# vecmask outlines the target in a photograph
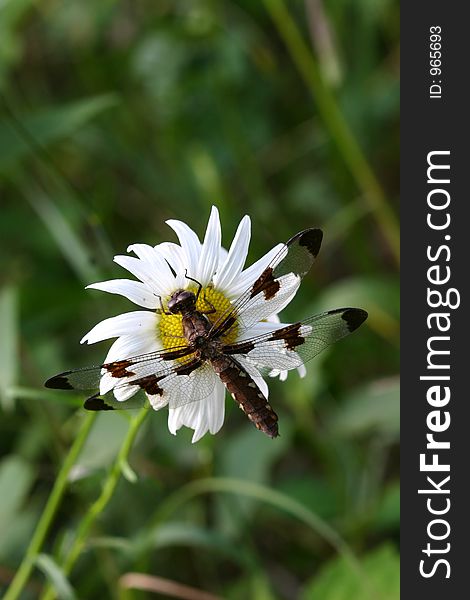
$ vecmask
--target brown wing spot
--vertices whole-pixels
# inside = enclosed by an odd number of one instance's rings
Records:
[[[51,378],[46,381],[44,385],[48,388],[55,389],[62,389],[64,390],[73,389],[73,386],[69,382],[67,375],[71,373],[71,371],[67,371]]]
[[[188,346],[184,346],[182,347],[172,351],[166,351],[162,357],[163,360],[172,360],[184,357],[193,352],[192,348]]]
[[[103,365],[103,366],[113,377],[117,378],[121,378],[135,375],[135,373],[126,369],[134,363],[128,360],[122,360],[111,363]]]
[[[316,258],[319,252],[321,245],[323,234],[320,229],[310,229],[301,234],[299,238],[299,245],[307,248],[307,249],[314,258]]]
[[[146,392],[151,395],[158,395],[163,396],[164,391],[158,384],[162,377],[159,378],[155,375],[149,375],[138,379],[132,382],[132,385],[137,385]]]
[[[253,350],[255,346],[252,342],[246,341],[248,342],[241,342],[236,344],[230,345],[226,345],[222,347],[223,354],[246,354]]]
[[[347,324],[349,332],[355,331],[368,317],[368,313],[362,309],[358,309],[350,308],[343,313],[342,318]]]
[[[298,346],[304,344],[305,338],[300,335],[300,330],[301,324],[300,322],[290,326],[274,331],[271,337],[271,340],[282,340],[285,342],[286,348],[290,350],[294,350]]]
[[[101,411],[114,410],[114,408],[106,403],[101,397],[97,394],[85,400],[83,407],[87,410],[94,411]]]
[[[224,331],[226,331],[236,322],[236,318],[234,315],[230,315],[223,323]]]
[[[188,363],[177,367],[174,371],[177,375],[188,375],[200,366],[201,366],[202,362],[202,361],[197,359]]]
[[[260,276],[255,282],[251,291],[250,298],[254,297],[262,291],[266,300],[272,299],[276,294],[280,288],[280,283],[273,276],[273,267],[268,267]]]

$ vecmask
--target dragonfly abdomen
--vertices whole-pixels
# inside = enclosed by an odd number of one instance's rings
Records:
[[[263,394],[247,371],[234,359],[228,356],[221,356],[211,360],[212,366],[217,373],[231,395],[255,426],[258,429],[273,438],[278,436],[278,417]]]

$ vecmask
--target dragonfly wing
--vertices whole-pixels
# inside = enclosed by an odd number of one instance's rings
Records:
[[[268,374],[273,371],[291,370],[297,368],[310,360],[331,344],[355,331],[366,319],[368,315],[365,310],[353,308],[342,308],[329,311],[259,336],[254,337],[235,344],[224,346],[224,353],[232,355],[241,354],[264,374]]]
[[[252,327],[255,324],[282,310],[296,292],[304,276],[310,268],[319,252],[323,235],[320,229],[308,229],[295,235],[284,245],[259,277],[231,306],[214,324],[210,333],[212,338],[227,334],[235,325],[239,331]]]
[[[155,410],[167,405],[172,409],[207,397],[213,390],[216,379],[212,369],[208,364],[196,357],[192,349],[186,345],[169,350],[147,354],[97,366],[64,372],[46,381],[46,387],[58,389],[100,390],[85,401],[85,408],[92,410],[126,409],[137,408],[150,404]],[[146,397],[134,397],[139,390],[146,392]]]

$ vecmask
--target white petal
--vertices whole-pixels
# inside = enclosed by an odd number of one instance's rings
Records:
[[[251,222],[249,216],[244,216],[237,229],[236,233],[225,261],[218,269],[214,277],[214,286],[221,291],[225,291],[240,274],[245,264],[249,246],[251,233]]]
[[[297,368],[302,364],[302,360],[297,352],[285,348],[284,340],[272,340],[260,346],[257,346],[247,353],[246,357],[248,361],[260,368],[266,368],[271,371],[282,371]]]
[[[262,321],[250,328],[241,332],[237,339],[237,342],[243,341],[271,332],[290,325],[286,323],[281,323],[277,315],[271,315],[266,321]],[[278,377],[282,381],[286,381],[289,372],[286,370],[273,369],[269,374],[270,377]],[[305,377],[307,371],[305,365],[301,364],[297,369],[298,373],[301,378]]]
[[[223,247],[221,245],[219,252],[219,257],[217,271],[219,270],[221,266],[225,263],[226,260],[228,255],[228,251]]]
[[[157,351],[162,349],[161,343],[157,335],[156,329],[151,330],[137,335],[133,334],[120,336],[111,346],[105,358],[105,363],[126,359]]]
[[[155,248],[147,244],[141,244],[143,243],[137,244],[128,245],[127,252],[135,252],[136,256],[145,262],[152,264],[155,254]]]
[[[100,380],[100,393],[101,395],[105,395],[107,393],[115,387],[118,381],[117,379],[112,377],[110,373],[103,373],[103,374]]]
[[[161,349],[161,344],[156,335],[155,329],[138,335],[133,334],[120,336],[111,346],[103,363],[107,363],[134,357],[157,351]],[[104,394],[108,392],[116,386],[122,386],[123,380],[112,376],[109,372],[104,372],[101,377],[100,384],[100,394]],[[124,390],[121,394],[119,390],[129,389],[127,385],[116,389],[115,397],[119,400],[127,399],[141,389],[137,386],[133,386],[133,391],[126,398]]]
[[[157,323],[157,314],[149,311],[135,311],[109,318],[99,323],[87,334],[82,338],[81,343],[85,343],[92,344],[104,340],[125,335],[137,335],[155,330]]]
[[[278,306],[275,311],[277,313],[281,312],[293,299],[297,293],[301,283],[301,279],[300,278],[296,284],[292,278],[293,283],[292,284],[290,296],[287,292],[284,296],[283,302],[278,304]],[[265,318],[268,321],[276,315],[271,315]],[[293,277],[298,277],[294,275]]]
[[[174,409],[170,408],[168,418],[168,430],[174,435],[184,425],[194,423],[197,418],[201,408],[202,401],[201,400],[189,403]]]
[[[219,255],[221,244],[221,229],[219,215],[217,208],[213,206],[207,227],[199,258],[197,271],[196,275],[188,274],[195,278],[205,287],[212,279],[217,268],[219,259]]]
[[[180,374],[175,377],[169,376],[168,379],[163,379],[159,381],[159,386],[164,389],[166,395],[168,395],[170,408],[178,408],[198,400],[206,398],[212,394],[215,385],[218,379],[212,367],[206,363],[192,371],[189,375]],[[169,361],[169,366],[178,365],[177,361],[173,362]]]
[[[141,388],[138,386],[125,385],[127,386],[121,386],[114,389],[113,394],[117,401],[123,402],[129,399],[138,392]]]
[[[236,358],[244,369],[246,370],[258,387],[265,397],[267,399],[269,396],[269,389],[267,383],[261,375],[259,371],[256,366],[251,363],[242,356],[238,355]]]
[[[202,406],[197,419],[193,420],[193,425],[187,425],[195,430],[192,439],[192,444],[200,440],[208,431],[212,434],[217,433],[223,424],[225,407],[225,388],[220,380],[213,390],[215,391],[210,396],[202,401]]]
[[[240,273],[239,277],[232,284],[227,292],[231,299],[239,297],[244,292],[255,282],[264,270],[278,253],[284,246],[284,244],[278,244],[265,255],[249,267]]]
[[[159,307],[159,301],[157,297],[147,285],[140,282],[124,279],[117,279],[108,281],[100,282],[88,285],[85,289],[95,289],[124,296],[134,303],[144,307],[154,309]]]
[[[200,440],[207,432],[208,430],[208,424],[207,419],[201,419],[199,420],[199,424],[196,428],[195,426],[194,429],[195,430],[191,441],[192,441],[193,444]]]
[[[224,420],[225,398],[225,388],[212,370],[214,380],[214,384],[211,394],[194,402],[190,402],[176,408],[171,408],[171,399],[168,420],[168,427],[171,433],[175,434],[178,429],[185,426],[195,430],[192,440],[194,444],[198,440],[208,431],[214,434],[221,428]]]
[[[168,265],[161,255],[155,252],[155,258],[152,264],[146,261],[132,257],[124,256],[118,256],[114,257],[114,261],[121,266],[126,269],[146,284],[156,295],[167,296],[174,288],[174,278]]]
[[[157,411],[168,405],[168,398],[163,398],[159,395],[156,395],[146,394],[153,409]]]
[[[267,322],[276,324],[273,330],[287,326],[288,324],[284,323],[280,323],[280,320],[278,314],[274,314],[267,318]],[[280,381],[284,381],[287,379],[289,371],[285,370],[281,371],[275,370],[268,376],[275,377],[279,376]],[[307,371],[304,363],[297,368],[298,373],[301,378],[305,378]],[[246,337],[240,336],[240,339],[249,339],[248,335],[246,335],[249,332],[245,332],[245,333]],[[257,333],[252,335],[258,335]]]
[[[301,278],[293,273],[289,273],[276,279],[281,287],[272,298],[266,300],[263,294],[257,294],[246,303],[243,312],[238,316],[238,321],[243,327],[250,328],[257,322],[262,321],[279,312],[290,302],[300,286]]]
[[[196,273],[200,254],[201,252],[201,244],[199,238],[191,228],[183,222],[178,220],[168,220],[166,222],[175,232],[179,240],[180,244],[185,256],[184,262],[190,276],[195,277],[191,273]]]
[[[218,378],[212,395],[206,400],[207,410],[207,415],[210,434],[214,434],[217,433],[223,425],[225,412],[225,387],[221,381]]]
[[[257,336],[265,334],[287,326],[288,324],[277,322],[260,321],[248,329],[242,330],[237,338],[237,342],[247,340]]]
[[[185,278],[185,271],[188,267],[186,260],[185,252],[183,250],[179,245],[169,242],[165,242],[155,246],[155,250],[160,253],[170,266],[176,275],[175,280],[175,288],[184,288],[189,281]]]

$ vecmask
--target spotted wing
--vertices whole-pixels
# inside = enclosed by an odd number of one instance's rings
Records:
[[[137,356],[97,366],[67,371],[59,374],[45,382],[46,387],[58,389],[100,390],[85,401],[84,407],[89,410],[132,409],[151,405],[155,410],[167,405],[172,409],[206,397],[212,392],[215,382],[215,376],[211,367],[196,357],[190,347],[183,346],[177,348]],[[146,395],[134,396],[140,390],[146,391]]]
[[[343,308],[326,312],[301,321],[232,345],[223,346],[223,353],[231,355],[244,355],[244,359],[253,365],[263,374],[274,374],[279,371],[295,369],[314,357],[331,344],[355,331],[366,319],[368,315],[365,310],[354,308]]]
[[[302,279],[310,268],[319,252],[323,235],[321,229],[307,229],[295,235],[284,245],[268,266],[248,290],[246,290],[214,324],[209,334],[211,338],[219,337],[227,334],[235,324],[239,329],[246,329],[276,313],[283,309],[296,292]]]

